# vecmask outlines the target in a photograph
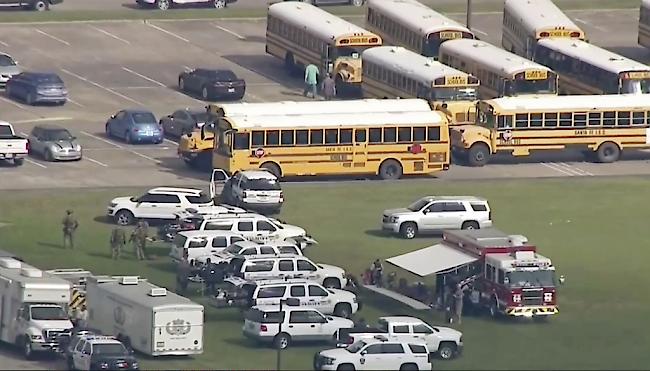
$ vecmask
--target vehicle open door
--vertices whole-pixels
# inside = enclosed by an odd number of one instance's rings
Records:
[[[212,171],[210,183],[210,195],[213,200],[218,196],[220,196],[222,191],[225,184],[230,178],[224,169],[215,168]]]

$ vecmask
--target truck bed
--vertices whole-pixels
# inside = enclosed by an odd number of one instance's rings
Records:
[[[387,334],[387,332],[378,328],[374,327],[362,326],[356,326],[350,329],[340,329],[337,333],[337,344],[349,344],[351,343],[350,339],[350,335],[361,334],[368,334],[368,337],[376,335]]]

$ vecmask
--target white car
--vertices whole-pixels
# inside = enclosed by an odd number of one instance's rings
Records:
[[[273,256],[290,256],[292,255],[303,256],[302,250],[295,244],[287,242],[275,242],[259,244],[248,240],[241,240],[233,243],[222,250],[213,252],[197,258],[197,262],[204,263],[209,257],[212,263],[218,264],[223,262],[228,263],[233,259],[237,257],[246,258]]]
[[[415,339],[401,341],[387,338],[380,335],[373,338],[360,340],[345,348],[340,348],[325,350],[316,354],[314,358],[314,370],[432,370],[430,354],[426,344]]]
[[[186,262],[199,261],[205,256],[209,256],[220,252],[229,246],[237,242],[246,241],[243,237],[236,233],[227,231],[184,231],[178,233],[173,240],[171,249],[169,254],[174,262],[188,261]]]
[[[243,328],[243,332],[246,337],[262,342],[274,344],[276,348],[287,349],[292,342],[311,341],[331,341],[341,329],[348,329],[353,327],[354,323],[348,319],[324,315],[315,309],[300,307],[292,307],[284,305],[281,313],[278,306],[256,306],[247,312]],[[280,321],[282,321],[282,331],[280,331]]]
[[[144,194],[138,197],[119,197],[112,200],[108,207],[108,216],[113,218],[116,223],[120,225],[127,225],[132,224],[138,219],[170,220],[174,220],[179,212],[187,211],[187,209],[193,209],[199,214],[204,212],[210,215],[215,215],[221,213],[227,214],[232,212],[230,208],[215,205],[212,198],[200,189],[190,188],[159,187],[151,189]]]
[[[230,204],[260,211],[279,212],[284,202],[284,198],[280,183],[276,176],[269,171],[261,169],[255,170],[247,170],[238,172],[231,178],[227,179],[221,193],[223,201]],[[215,177],[214,172],[223,172],[221,169],[213,169],[213,180]],[[219,178],[228,177],[225,174]]]

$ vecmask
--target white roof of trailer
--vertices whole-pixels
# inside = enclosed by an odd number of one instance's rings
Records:
[[[258,103],[250,103],[246,102],[221,104],[215,105],[223,109],[225,116],[229,117],[236,116],[253,116],[271,114],[279,115],[302,114],[335,113],[385,112],[426,112],[431,110],[429,103],[425,100],[421,99],[360,99],[358,100],[324,101],[309,102],[311,101],[289,101]]]
[[[268,15],[301,28],[325,41],[331,42],[338,37],[356,34],[369,35],[377,36],[371,32],[315,6],[302,2],[279,2],[269,6]]]
[[[383,46],[366,49],[362,54],[363,63],[373,63],[401,74],[406,75],[426,85],[431,85],[438,78],[452,76],[468,76],[468,74],[438,62],[402,47],[390,46]]]
[[[368,0],[367,4],[369,9],[375,9],[380,13],[392,19],[415,32],[419,33],[423,36],[442,30],[450,30],[468,32],[472,33],[467,27],[435,11],[431,8],[421,3],[414,0]]]
[[[0,277],[16,282],[19,282],[23,287],[27,287],[35,289],[58,289],[70,287],[70,283],[66,280],[42,270],[10,257],[0,258]]]
[[[510,97],[498,98],[484,101],[501,111],[521,111],[538,112],[567,110],[578,111],[582,111],[626,108],[632,110],[650,110],[650,95],[646,94],[621,94],[617,95],[584,95],[550,96]]]
[[[153,309],[165,308],[192,309],[203,309],[202,305],[195,303],[189,299],[178,295],[168,289],[165,295],[159,296],[149,296],[151,289],[159,289],[161,288],[145,280],[140,279],[137,284],[121,284],[118,277],[105,282],[100,281],[97,285],[104,292],[109,293],[113,296],[137,303],[142,306]]]
[[[515,19],[523,24],[526,29],[536,32],[541,30],[552,29],[559,27],[568,30],[583,31],[550,0],[505,0],[504,6],[504,10],[516,18]]]
[[[351,127],[374,125],[378,126],[389,125],[412,125],[416,124],[427,125],[436,125],[444,122],[445,118],[439,113],[432,111],[426,112],[361,113],[351,114],[330,114],[278,116],[262,116],[232,117],[226,119],[231,123],[233,128],[247,129],[264,128],[328,128]]]
[[[570,57],[593,65],[603,70],[618,73],[629,71],[650,71],[650,67],[646,65],[626,57],[617,54],[608,50],[580,40],[561,38],[551,38],[541,40],[537,43],[540,45]]]
[[[441,272],[447,271],[478,260],[475,256],[468,254],[460,250],[441,243],[435,245],[387,259],[387,262],[422,277]]]
[[[553,72],[547,67],[507,51],[491,44],[481,41],[469,39],[455,39],[446,41],[440,45],[440,55],[447,54],[458,57],[464,60],[468,60],[474,63],[479,63],[496,73],[501,74],[514,74],[532,69]]]

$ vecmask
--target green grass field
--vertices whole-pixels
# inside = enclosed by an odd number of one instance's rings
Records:
[[[320,241],[320,245],[307,253],[315,260],[342,266],[356,274],[365,269],[375,257],[385,258],[430,245],[435,238],[420,238],[410,241],[381,235],[377,230],[382,209],[402,206],[425,194],[468,194],[484,196],[490,200],[496,225],[506,232],[525,235],[540,248],[542,254],[552,258],[559,273],[566,275],[567,281],[559,290],[560,313],[545,323],[521,322],[495,322],[486,317],[466,318],[458,329],[464,332],[465,354],[458,360],[435,363],[435,369],[641,369],[649,365],[647,317],[650,300],[647,296],[650,280],[647,269],[650,252],[646,244],[648,178],[584,179],[451,182],[417,180],[393,183],[370,181],[365,183],[313,185],[285,184],[286,204],[281,219],[300,225]],[[0,228],[0,247],[19,254],[39,268],[83,267],[99,274],[138,274],[173,290],[174,274],[163,245],[156,249],[158,259],[142,264],[135,261],[131,252],[118,263],[111,261],[107,242],[111,225],[104,222],[105,205],[112,197],[137,193],[134,189],[102,190],[4,191],[0,199],[0,222],[11,224]],[[270,349],[259,349],[241,336],[242,319],[237,311],[218,311],[208,307],[206,311],[205,352],[199,357],[158,360],[144,359],[141,363],[148,368],[169,369],[173,368],[266,369],[274,367],[275,353]],[[78,246],[75,251],[60,249],[60,222],[65,208],[74,208],[81,225],[77,238]],[[401,305],[375,296],[366,296],[362,315],[369,323],[382,314],[407,314],[411,312]],[[294,369],[310,369],[312,356],[320,348],[298,346],[283,353],[284,367]],[[441,323],[438,314],[418,314],[432,323]]]

